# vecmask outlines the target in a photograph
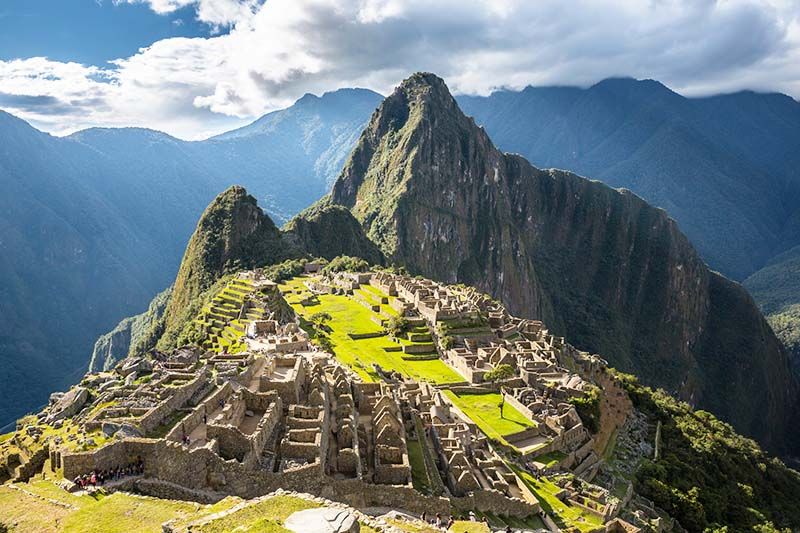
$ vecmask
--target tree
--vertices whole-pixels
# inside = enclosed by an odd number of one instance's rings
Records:
[[[409,324],[407,319],[403,317],[397,316],[398,317],[393,317],[388,320],[386,328],[391,335],[395,337],[399,337],[405,333],[408,330]]]
[[[317,330],[324,331],[329,331],[329,327],[328,324],[332,318],[330,314],[326,312],[319,312],[312,314],[309,318],[309,322],[314,325]]]
[[[486,381],[493,382],[498,381],[510,378],[514,376],[516,372],[512,366],[508,364],[501,364],[492,370],[488,372],[483,376]]]

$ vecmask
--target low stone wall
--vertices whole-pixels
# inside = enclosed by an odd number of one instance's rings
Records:
[[[403,345],[403,352],[409,354],[414,354],[427,353],[435,351],[435,346],[431,343],[418,343],[420,344]]]
[[[208,380],[208,371],[204,370],[197,375],[194,379],[185,385],[178,388],[172,396],[159,404],[139,419],[137,423],[142,433],[146,435],[156,428],[169,416],[189,401],[198,389],[206,384]]]
[[[356,333],[348,333],[348,336],[353,340],[360,340],[365,339],[376,338],[386,336],[386,333],[381,331],[381,332]]]
[[[532,421],[535,421],[537,417],[535,415],[530,409],[511,394],[506,392],[502,394],[505,402],[505,403],[512,406],[527,418]]]

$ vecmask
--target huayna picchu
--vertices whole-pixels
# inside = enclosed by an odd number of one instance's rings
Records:
[[[241,186],[229,187],[208,206],[188,244],[175,282],[144,314],[120,325],[107,339],[122,338],[121,348],[100,343],[90,372],[69,391],[53,394],[46,408],[18,420],[15,431],[0,438],[0,531],[289,531],[486,532],[495,530],[599,532],[674,531],[792,531],[800,529],[800,475],[770,453],[791,457],[796,445],[797,387],[783,349],[745,291],[707,268],[671,219],[636,196],[559,170],[538,170],[519,157],[497,151],[484,131],[462,114],[441,78],[415,73],[378,107],[328,196],[279,229]],[[769,452],[735,430],[757,437]],[[697,410],[674,395],[711,411]]]

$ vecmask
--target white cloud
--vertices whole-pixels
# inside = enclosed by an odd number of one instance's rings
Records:
[[[89,125],[137,125],[155,127],[186,138],[194,138],[225,129],[270,110],[287,105],[306,92],[321,92],[345,86],[368,87],[384,93],[413,71],[428,70],[443,76],[453,91],[485,94],[497,87],[520,88],[528,84],[573,84],[585,86],[615,74],[656,79],[681,92],[692,95],[747,88],[782,91],[800,97],[800,7],[792,0],[653,0],[649,2],[610,0],[364,0],[143,0],[161,14],[192,4],[199,20],[218,26],[232,25],[228,33],[207,38],[161,40],[104,68],[49,61],[39,58],[0,63],[0,96],[0,105],[54,132],[69,131]]]
[[[146,4],[155,12],[162,15],[170,14],[179,9],[189,6],[194,6],[197,13],[197,19],[215,27],[224,27],[232,25],[251,16],[264,0],[114,0],[116,4],[125,3],[134,4],[132,3]]]

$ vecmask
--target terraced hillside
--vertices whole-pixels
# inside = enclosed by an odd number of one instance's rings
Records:
[[[264,308],[256,303],[254,297],[255,289],[251,280],[235,277],[230,280],[219,293],[212,298],[210,302],[203,306],[199,314],[192,322],[190,327],[196,334],[192,340],[201,346],[216,353],[239,353],[246,350],[246,344],[242,342],[247,322],[264,318],[265,312]]]

